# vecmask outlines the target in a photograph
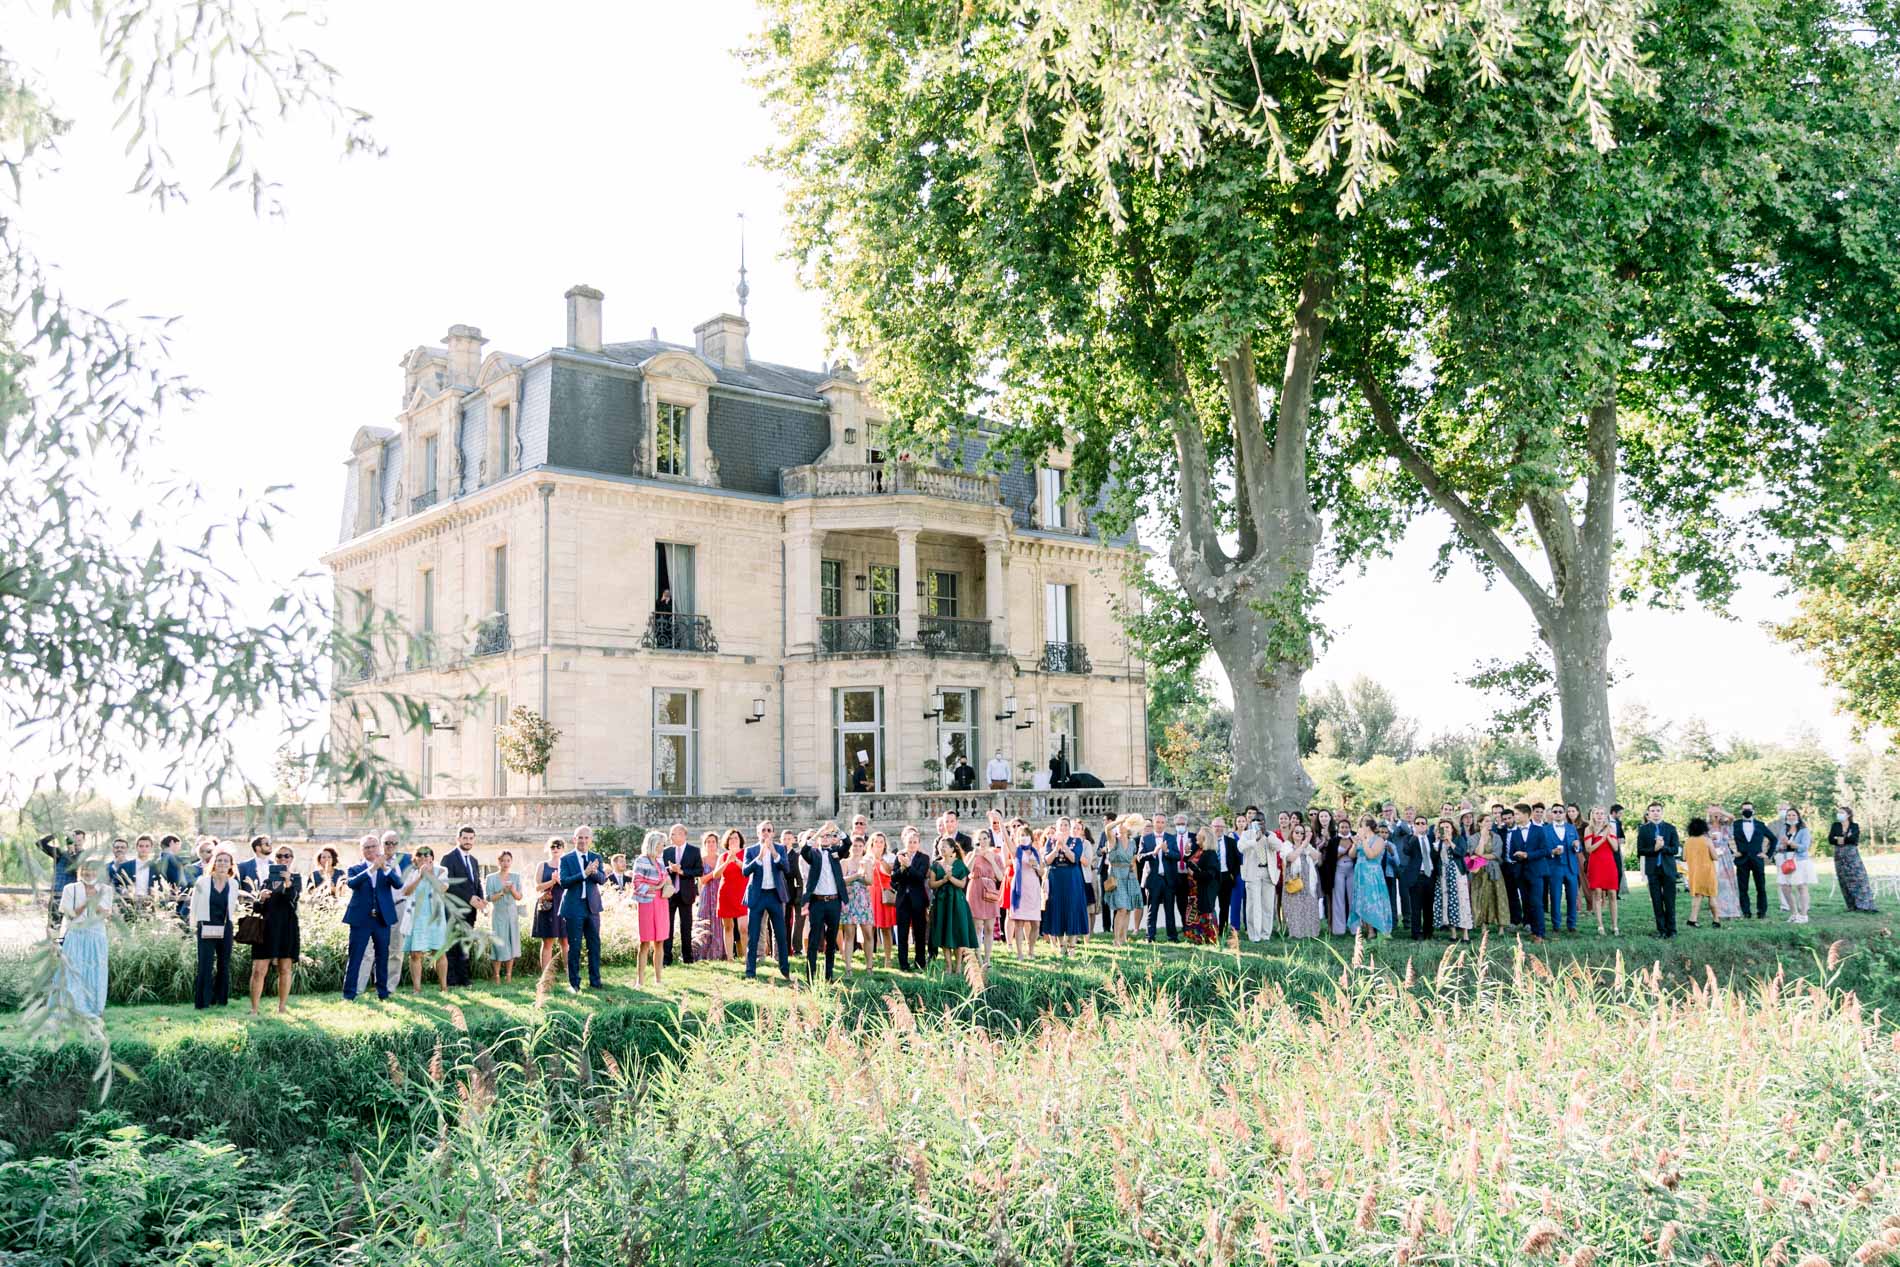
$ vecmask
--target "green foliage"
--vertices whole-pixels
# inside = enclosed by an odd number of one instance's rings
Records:
[[[330,1141],[331,1161],[292,1155],[285,1136],[244,1169],[212,1138],[199,1148],[98,1122],[66,1143],[116,1185],[88,1208],[54,1159],[0,1160],[0,1240],[24,1261],[174,1261],[188,1227],[195,1261],[492,1263],[503,1260],[840,1262],[856,1244],[899,1261],[1180,1261],[1200,1258],[1213,1208],[1215,1234],[1290,1260],[1385,1265],[1403,1238],[1424,1258],[1520,1262],[1528,1237],[1566,1256],[1587,1245],[1606,1263],[1651,1259],[1663,1240],[1684,1254],[1738,1262],[1774,1242],[1843,1262],[1880,1230],[1883,1163],[1898,1140],[1879,1091],[1900,1074],[1900,1053],[1863,1001],[1838,990],[1892,979],[1892,947],[1806,960],[1815,989],[1757,989],[1714,963],[1551,970],[1543,953],[1401,948],[1382,942],[1350,964],[1311,944],[1243,955],[1133,950],[997,971],[985,989],[933,974],[781,1008],[602,1008],[586,1026],[422,1028],[376,1052],[295,1032],[207,1051],[186,1039],[146,1081],[202,1079],[187,1104],[218,1103],[247,1130],[255,1091],[281,1091],[294,1060],[316,1081],[305,1111],[376,1123]],[[1398,1094],[1388,1078],[1339,1076],[1314,1095],[1312,1069],[1356,1070],[1368,1051],[1434,1050],[1445,1099]],[[1713,1051],[1747,1050],[1778,1072],[1739,1098],[1721,1081],[1655,1078]],[[1589,1146],[1576,1144],[1581,1111],[1521,1113],[1521,1102],[1563,1104],[1579,1084],[1621,1088],[1588,1113]],[[1762,1202],[1741,1177],[1796,1169],[1813,1201]],[[1169,1053],[1169,1079],[1129,1077],[1131,1053]],[[1685,935],[1685,943],[1765,949],[1765,933]],[[1034,1080],[1040,1094],[986,1098],[972,1136],[971,1094]],[[1491,1180],[1502,1166],[1523,1190],[1551,1194],[1540,1208]],[[1427,1173],[1458,1194],[1436,1215]],[[1519,1101],[1495,1091],[1498,1069],[1511,1068]],[[1034,1183],[996,1163],[1034,1158]],[[1183,1145],[1158,1151],[1141,1141],[1161,1135]],[[1527,1034],[1547,1057],[1522,1060]],[[1472,1158],[1469,1140],[1504,1141]]]
[[[519,705],[513,708],[503,726],[497,729],[496,739],[504,764],[510,771],[530,777],[545,776],[554,748],[562,733],[533,709]]]
[[[1427,746],[1427,753],[1443,761],[1452,786],[1462,788],[1510,784],[1549,777],[1553,772],[1548,760],[1529,735],[1501,733],[1469,727],[1462,730],[1436,736]]]
[[[1403,763],[1412,756],[1416,746],[1417,722],[1401,714],[1395,697],[1388,689],[1362,674],[1344,687],[1330,681],[1310,696],[1308,708],[1313,721],[1318,753],[1354,764],[1366,762],[1378,754]]]
[[[1851,714],[1860,728],[1891,725],[1900,712],[1900,535],[1872,535],[1846,542],[1842,548],[1816,564],[1801,592],[1799,617],[1775,628],[1777,636],[1817,659],[1826,675],[1842,692],[1842,709]]]

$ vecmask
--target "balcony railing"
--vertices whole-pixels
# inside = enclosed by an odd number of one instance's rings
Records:
[[[373,666],[367,661],[361,662],[339,662],[336,668],[336,681],[341,685],[355,685],[370,681],[373,676]]]
[[[898,618],[894,616],[855,616],[851,617],[827,617],[819,619],[820,649],[823,654],[870,654],[894,651],[898,644]]]
[[[436,504],[439,495],[437,489],[427,489],[411,498],[409,510],[411,514],[418,513]]]
[[[411,671],[427,668],[434,664],[436,659],[433,635],[425,633],[412,640],[407,648],[406,659],[406,668]]]
[[[1042,671],[1053,673],[1087,674],[1092,670],[1086,648],[1083,644],[1062,642],[1046,642],[1040,666]]]
[[[919,495],[992,506],[999,501],[998,480],[992,475],[963,472],[940,467],[892,462],[872,464],[810,465],[782,469],[780,476],[781,495],[787,498],[905,495]]]
[[[650,614],[647,629],[641,640],[641,646],[646,649],[687,652],[717,653],[718,647],[709,616],[679,613],[654,612]]]
[[[989,620],[936,617],[922,617],[919,626],[919,639],[926,651],[935,654],[988,654],[991,649]]]
[[[507,612],[499,612],[491,615],[480,622],[477,628],[472,655],[478,657],[500,654],[509,651],[512,645]]]

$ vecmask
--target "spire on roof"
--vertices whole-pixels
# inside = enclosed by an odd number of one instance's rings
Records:
[[[740,211],[738,215],[740,230],[740,255],[739,278],[736,291],[739,302],[739,316],[743,319],[746,313],[746,306],[749,295],[745,257],[744,213]]]

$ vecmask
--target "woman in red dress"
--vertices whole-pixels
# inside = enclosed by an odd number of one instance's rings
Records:
[[[728,927],[726,943],[736,959],[744,960],[748,909],[745,899],[747,883],[742,870],[745,842],[742,832],[735,828],[729,830],[724,838],[723,851],[716,868],[721,880],[716,917]]]
[[[896,906],[889,896],[892,890],[891,871],[894,859],[886,834],[878,830],[867,838],[867,853],[872,863],[871,893],[873,924],[873,941],[880,967],[888,969],[895,940]]]
[[[1603,913],[1606,903],[1610,909],[1612,934],[1617,932],[1619,898],[1622,870],[1619,842],[1603,808],[1599,806],[1592,809],[1589,823],[1582,834],[1582,841],[1585,852],[1585,883],[1588,906],[1595,911],[1600,935],[1604,932]]]

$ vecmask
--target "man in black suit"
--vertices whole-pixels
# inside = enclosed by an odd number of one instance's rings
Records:
[[[1765,861],[1774,848],[1774,836],[1765,824],[1756,819],[1754,806],[1749,802],[1744,802],[1739,816],[1730,829],[1734,845],[1741,917],[1761,919],[1766,917]],[[1752,877],[1755,899],[1751,908],[1750,883]]]
[[[1520,890],[1521,882],[1518,864],[1507,845],[1511,834],[1517,826],[1514,807],[1493,803],[1488,830],[1498,838],[1500,878],[1503,882],[1507,899],[1510,925],[1515,929],[1524,924]]]
[[[701,849],[689,841],[686,826],[676,822],[669,829],[669,843],[662,851],[661,863],[677,887],[669,903],[667,936],[663,951],[663,964],[671,966],[674,957],[673,940],[676,925],[681,943],[681,958],[684,964],[693,964],[694,924],[699,883],[706,870]]]
[[[807,980],[815,976],[818,955],[822,946],[825,959],[825,979],[832,982],[844,892],[841,862],[847,848],[841,841],[836,823],[827,821],[820,829],[815,840],[801,847],[800,856],[805,865],[804,900],[807,911]]]
[[[1184,855],[1182,842],[1166,830],[1166,820],[1158,814],[1152,821],[1153,830],[1137,843],[1137,867],[1143,871],[1143,888],[1147,903],[1148,940],[1152,943],[1155,938],[1157,914],[1164,911],[1169,941],[1180,941],[1176,904],[1181,862]]]
[[[446,852],[443,865],[448,874],[447,892],[453,900],[447,904],[451,918],[459,922],[460,928],[454,928],[446,952],[446,980],[450,987],[466,986],[470,981],[467,947],[479,910],[486,905],[482,866],[472,853],[476,832],[472,826],[463,826],[458,830],[455,847]]]
[[[1211,821],[1208,828],[1209,837],[1207,844],[1215,860],[1218,895],[1217,924],[1223,935],[1227,930],[1229,913],[1241,863],[1237,835],[1227,830],[1225,819],[1217,815]]]
[[[1413,941],[1429,940],[1431,933],[1432,864],[1429,825],[1423,815],[1414,819],[1407,831],[1393,838],[1393,844],[1397,852],[1398,878],[1400,892],[1404,899],[1406,925]]]
[[[1646,882],[1649,888],[1658,935],[1671,940],[1676,934],[1675,904],[1681,846],[1676,826],[1662,820],[1662,803],[1653,801],[1647,807],[1645,821],[1638,831],[1638,853],[1642,860]]]
[[[900,850],[893,871],[893,884],[896,889],[896,932],[899,966],[904,971],[910,970],[910,950],[914,946],[919,971],[927,966],[926,928],[928,907],[927,882],[931,863],[929,855],[921,848],[919,833],[914,826],[906,826],[902,834]]]

